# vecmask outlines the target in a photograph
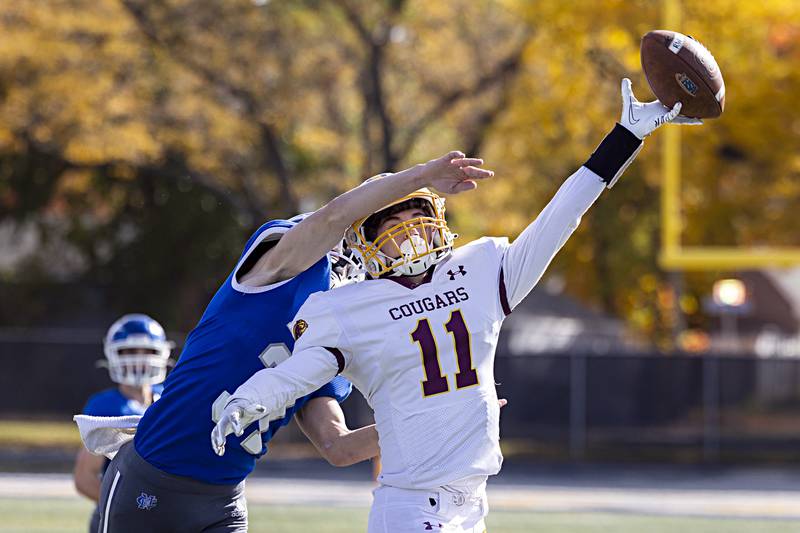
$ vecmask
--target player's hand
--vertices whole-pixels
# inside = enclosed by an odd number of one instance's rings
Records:
[[[218,456],[224,455],[227,436],[233,433],[237,436],[241,436],[247,426],[266,415],[266,410],[262,405],[245,402],[244,400],[238,399],[229,402],[224,409],[221,417],[211,432],[211,441],[212,447]]]
[[[630,79],[624,78],[621,85],[622,103],[622,111],[620,124],[641,139],[650,134],[663,124],[670,123],[688,125],[701,125],[703,120],[679,116],[682,105],[679,101],[670,109],[657,100],[646,103],[639,102],[633,93]]]
[[[457,151],[451,151],[443,156],[429,161],[422,166],[425,184],[444,194],[453,194],[477,188],[477,181],[494,177],[494,172],[490,170],[479,168],[485,162],[479,158],[467,158],[463,152]]]

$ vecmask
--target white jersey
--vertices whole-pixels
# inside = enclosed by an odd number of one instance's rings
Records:
[[[299,310],[291,326],[297,339],[293,356],[276,368],[260,371],[234,393],[234,397],[262,404],[273,417],[279,417],[281,409],[339,372],[352,381],[374,409],[382,460],[380,483],[406,489],[428,489],[444,486],[475,486],[499,471],[503,459],[499,447],[499,408],[494,382],[494,358],[499,332],[505,316],[532,289],[558,250],[577,226],[581,216],[601,193],[605,184],[592,172],[583,167],[569,178],[535,221],[511,245],[506,238],[482,238],[457,249],[430,272],[427,281],[412,289],[390,278],[375,279],[312,295]]]
[[[361,391],[374,411],[381,452],[382,468],[379,482],[402,488],[427,488],[462,482],[478,477],[480,482],[499,471],[502,459],[499,447],[499,410],[494,381],[493,362],[500,327],[505,316],[500,289],[500,269],[507,240],[484,238],[458,249],[436,266],[429,281],[411,289],[391,279],[376,279],[311,296],[298,312],[296,321],[304,332],[297,342],[295,352],[312,345],[340,350],[344,360],[343,374]]]

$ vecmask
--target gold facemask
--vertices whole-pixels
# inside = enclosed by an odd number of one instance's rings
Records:
[[[366,237],[364,224],[369,217],[358,220],[347,230],[345,237],[350,248],[355,251],[364,268],[372,277],[376,278],[388,273],[393,276],[405,276],[421,274],[431,266],[438,263],[451,252],[455,235],[449,230],[445,217],[444,199],[427,189],[420,189],[383,207],[379,212],[412,199],[420,198],[431,204],[433,216],[417,217],[391,226],[371,240]],[[392,258],[381,252],[381,248],[393,240],[402,255],[397,258]],[[401,235],[404,239],[397,240]],[[403,245],[397,244],[402,240]]]

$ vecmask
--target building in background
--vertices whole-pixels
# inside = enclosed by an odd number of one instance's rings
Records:
[[[622,320],[596,311],[563,293],[559,283],[550,279],[539,284],[523,301],[506,320],[498,356],[513,356],[548,355],[578,353],[590,355],[619,354],[634,352],[640,353],[651,348],[644,340],[637,338]]]

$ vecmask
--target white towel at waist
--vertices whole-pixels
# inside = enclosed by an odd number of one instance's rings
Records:
[[[95,455],[103,455],[112,459],[123,445],[132,440],[139,422],[142,417],[138,415],[107,417],[80,415],[76,415],[72,418],[78,425],[81,438],[88,451]]]

